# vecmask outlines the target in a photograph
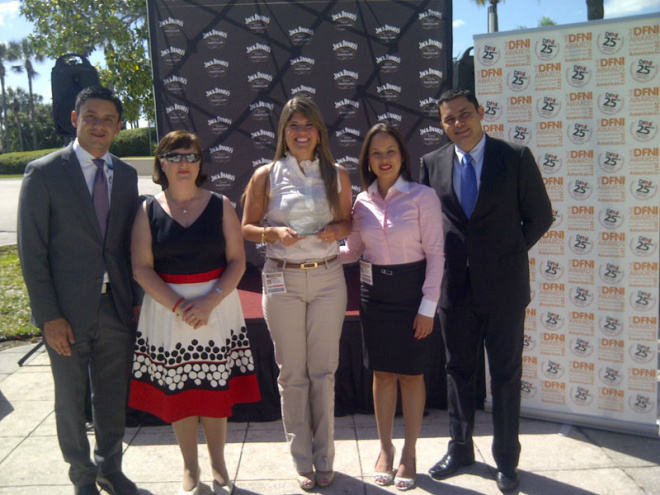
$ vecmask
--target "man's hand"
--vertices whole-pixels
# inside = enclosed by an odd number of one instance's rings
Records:
[[[57,319],[48,321],[44,323],[43,333],[49,346],[59,354],[66,356],[71,356],[71,344],[75,343],[72,329],[68,321],[63,318],[59,318]]]

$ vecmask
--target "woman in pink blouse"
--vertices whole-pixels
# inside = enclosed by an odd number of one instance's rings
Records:
[[[410,157],[402,137],[397,129],[387,124],[380,123],[369,129],[360,155],[360,166],[363,190],[357,197],[353,207],[353,227],[345,245],[341,249],[341,258],[344,263],[356,261],[360,256],[361,290],[360,309],[366,366],[373,372],[373,390],[376,420],[381,446],[373,477],[376,484],[384,486],[393,482],[400,491],[415,487],[415,449],[424,411],[426,393],[423,373],[427,367],[431,350],[426,338],[433,331],[433,320],[439,298],[444,262],[441,206],[434,189],[411,181]],[[397,397],[397,381],[400,385],[405,428],[405,440],[397,471],[393,470],[395,448],[392,442],[393,426]]]

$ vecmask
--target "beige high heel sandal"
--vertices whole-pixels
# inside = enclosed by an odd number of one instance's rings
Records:
[[[374,483],[380,486],[387,486],[391,484],[394,479],[395,471],[393,468],[393,463],[396,456],[396,448],[393,444],[392,449],[392,464],[390,468],[389,472],[374,472],[373,475]],[[380,452],[376,464],[377,465],[380,458]]]

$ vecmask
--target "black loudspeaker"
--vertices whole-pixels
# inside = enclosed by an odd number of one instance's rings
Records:
[[[474,56],[470,54],[473,50],[472,46],[464,52],[460,58],[453,63],[453,87],[456,89],[468,89],[474,93],[475,88],[474,65]]]
[[[76,97],[81,90],[87,87],[100,85],[99,77],[95,67],[90,64],[86,57],[75,54],[67,54],[58,58],[54,67],[51,72],[53,108],[53,116],[57,132],[64,137],[74,137],[77,133],[71,122],[71,113],[74,109]]]

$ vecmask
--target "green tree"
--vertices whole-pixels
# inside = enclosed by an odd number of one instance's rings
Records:
[[[603,19],[604,15],[604,0],[586,0],[587,10],[587,20],[594,20]]]
[[[39,46],[30,38],[25,38],[17,42],[10,42],[10,50],[12,53],[12,59],[22,63],[11,68],[18,73],[26,72],[28,80],[30,117],[32,130],[33,144],[33,149],[37,150],[37,138],[35,118],[33,82],[38,75],[34,67],[36,63],[41,63],[45,58]]]
[[[23,127],[22,110],[25,107],[21,105],[21,99],[19,94],[13,95],[12,91],[8,91],[11,102],[12,100],[11,107],[13,111],[10,117],[14,117],[7,121],[9,132],[15,131],[17,135],[16,140],[17,144],[16,147],[12,146],[11,137],[10,138],[10,150],[24,151]]]
[[[76,53],[87,57],[97,49],[104,54],[106,67],[99,72],[102,83],[111,88],[121,97],[125,108],[125,121],[136,123],[141,116],[152,117],[153,105],[151,71],[148,54],[148,30],[146,20],[146,0],[21,0],[21,13],[35,26],[35,38],[43,48],[45,54],[56,58],[67,53]]]
[[[8,142],[6,129],[7,115],[7,103],[5,83],[6,71],[5,63],[8,62],[9,49],[8,44],[3,42],[4,43],[0,43],[0,82],[2,95],[0,121],[0,127],[2,130],[2,135],[0,138],[0,142],[3,152],[8,150]]]
[[[38,150],[61,147],[65,145],[69,140],[59,135],[56,129],[54,121],[52,104],[43,102],[41,95],[37,95],[38,98],[34,101],[35,108],[36,124],[35,133],[38,139],[38,144],[34,151]]]
[[[538,26],[541,27],[549,26],[553,26],[557,24],[554,20],[549,17],[545,16],[543,16],[538,22]]]
[[[9,87],[7,91],[7,98],[10,103],[9,108],[10,112],[7,119],[7,123],[9,146],[7,151],[31,151],[41,149],[56,148],[64,145],[66,140],[57,133],[53,118],[52,105],[43,103],[43,97],[36,93],[32,101],[27,92],[21,88],[16,89]],[[30,124],[30,116],[27,111],[30,106],[30,101],[34,104],[35,124],[34,129]],[[35,134],[37,138],[37,145],[33,146]]]
[[[538,21],[537,27],[541,27],[552,26],[557,25],[557,24],[554,20],[549,17],[545,16],[542,16]],[[517,24],[516,29],[526,29],[529,27],[522,25],[518,25]]]

